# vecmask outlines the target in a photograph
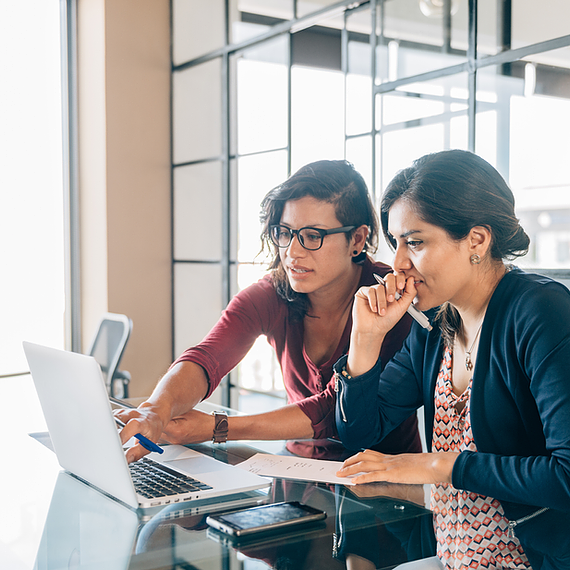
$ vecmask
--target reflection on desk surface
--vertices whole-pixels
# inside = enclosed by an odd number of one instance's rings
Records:
[[[275,480],[268,502],[292,501],[297,500],[327,512],[327,520],[302,530],[298,529],[270,535],[235,540],[207,528],[206,515],[192,515],[172,520],[150,520],[137,537],[136,554],[142,556],[164,551],[171,544],[179,564],[196,563],[196,543],[205,536],[210,540],[209,550],[220,548],[220,555],[261,562],[268,568],[323,569],[346,568],[351,559],[357,556],[361,564],[367,563],[369,568],[388,568],[401,563],[432,555],[434,550],[432,513],[422,506],[406,500],[387,497],[375,497],[364,500],[360,499],[343,486],[282,480]],[[417,496],[424,496],[422,491]]]
[[[133,545],[139,524],[136,512],[97,491],[65,472],[61,472],[57,479],[36,560],[36,570],[49,570],[73,568],[105,568],[105,570],[125,570],[129,565]]]
[[[12,491],[0,513],[0,568],[14,570],[50,569],[131,570],[189,570],[195,568],[202,570],[279,568],[322,569],[346,568],[355,556],[371,567],[384,568],[433,554],[433,516],[423,505],[423,487],[379,484],[349,489],[343,486],[276,479],[270,492],[256,496],[231,495],[211,502],[190,502],[155,510],[149,520],[65,473],[61,473],[54,454],[27,434],[46,430],[29,379],[19,378],[17,384],[8,382],[6,391],[0,386],[3,401],[19,402],[12,392],[26,398],[25,415],[19,405],[0,417],[0,426],[4,433],[13,434],[6,443],[6,457],[17,457],[21,472],[5,469],[0,470],[0,482]],[[205,518],[209,512],[227,510],[251,504],[297,500],[327,512],[326,525],[301,533],[284,534],[273,537],[271,542],[252,542],[246,545],[221,544],[208,536]],[[223,445],[203,444],[195,448],[228,463],[236,464],[259,452],[289,454],[295,448],[303,457],[313,457],[329,447],[327,442],[297,442],[286,446],[285,442],[229,442]],[[333,453],[338,444],[331,442]]]
[[[247,569],[249,560],[270,568],[321,569],[345,568],[348,560],[354,556],[370,563],[370,568],[381,568],[429,555],[430,540],[421,548],[419,529],[431,526],[431,513],[419,505],[397,499],[378,497],[364,502],[342,486],[277,480],[269,496],[259,492],[233,496],[222,502],[204,502],[173,505],[160,510],[148,521],[141,519],[135,511],[102,494],[64,471],[58,476],[36,560],[36,570],[82,569],[105,570],[220,568],[221,560],[240,559],[243,563],[242,568]],[[328,512],[327,520],[303,529],[240,541],[232,541],[208,529],[205,521],[208,513],[268,502],[277,502],[282,500],[298,500]]]

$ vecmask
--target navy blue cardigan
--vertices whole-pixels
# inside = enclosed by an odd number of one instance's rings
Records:
[[[534,512],[539,506],[570,512],[570,291],[558,282],[514,268],[502,278],[489,303],[482,329],[472,386],[471,403],[471,423],[477,452],[463,451],[453,467],[452,482],[455,487],[495,498],[502,502],[507,517],[513,520]],[[434,391],[443,353],[443,343],[437,325],[430,333],[415,323],[402,348],[380,374],[381,362],[362,376],[350,379],[342,378],[336,409],[336,421],[339,435],[344,445],[351,449],[368,448],[421,406],[425,409],[426,442],[431,450],[434,412]],[[346,355],[334,367],[339,372],[346,360]]]

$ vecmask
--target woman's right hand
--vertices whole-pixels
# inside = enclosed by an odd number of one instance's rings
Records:
[[[139,433],[154,442],[158,442],[163,436],[165,425],[165,421],[157,409],[152,406],[145,403],[138,408],[116,410],[113,415],[126,425],[120,432],[120,437],[123,444]],[[130,463],[139,460],[150,452],[137,442],[134,446],[128,449],[126,453],[127,462]]]
[[[115,416],[126,425],[121,432],[121,439],[124,444],[132,437],[139,433],[154,442],[164,440],[170,443],[195,442],[207,431],[201,419],[193,409],[206,395],[208,390],[208,380],[204,369],[196,363],[181,361],[171,367],[155,388],[150,398],[135,409],[123,409],[115,412]],[[150,453],[138,443],[126,452],[127,462],[135,461]],[[210,438],[213,428],[201,441]]]
[[[173,418],[165,425],[159,414],[150,407],[151,406],[128,410],[118,410],[114,415],[126,424],[121,433],[121,439],[123,444],[136,434],[140,433],[154,442],[162,441],[172,444],[182,444],[201,443],[212,439],[215,421],[212,415],[198,410],[192,409],[181,415]],[[150,452],[138,443],[125,452],[128,463],[136,461]]]
[[[411,276],[404,284],[401,290],[397,290],[396,277],[393,273],[384,277],[386,286],[380,284],[369,287],[362,287],[357,291],[353,308],[353,329],[360,334],[384,335],[393,328],[407,310],[417,293],[414,284],[414,280]],[[400,298],[396,299],[397,292],[401,294]]]
[[[377,285],[369,287],[363,287],[356,292],[353,308],[353,321],[349,354],[347,366],[349,374],[354,376],[362,374],[374,366],[378,358],[385,335],[397,324],[409,307],[417,293],[414,284],[414,279],[411,277],[402,282],[403,277],[399,275],[389,274],[384,277],[386,285]],[[404,291],[398,291],[398,285],[397,280],[401,282]],[[396,299],[396,292],[401,294],[400,298]]]

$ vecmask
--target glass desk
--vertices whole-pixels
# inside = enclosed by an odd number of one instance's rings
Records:
[[[375,485],[352,488],[336,485],[275,479],[268,490],[167,506],[148,515],[133,511],[62,471],[53,452],[29,433],[45,432],[45,424],[30,376],[0,379],[0,426],[5,438],[0,480],[6,495],[0,514],[0,567],[12,570],[50,569],[88,569],[92,570],[169,569],[234,569],[255,570],[267,568],[315,569],[356,568],[392,568],[403,562],[431,556],[433,552],[433,528],[431,512],[425,508],[425,489],[421,486]],[[206,526],[207,513],[249,505],[290,500],[298,500],[327,512],[327,520],[294,530],[235,542]],[[291,453],[282,442],[230,442],[220,445],[203,444],[193,447],[231,464],[236,464],[256,453]],[[330,450],[332,458],[339,459],[343,452],[339,445],[327,442],[314,443],[303,441],[288,447],[303,456],[324,457]]]

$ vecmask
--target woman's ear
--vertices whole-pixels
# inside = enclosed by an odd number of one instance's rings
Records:
[[[490,228],[486,226],[474,226],[470,231],[468,237],[469,249],[472,254],[478,254],[482,259],[487,254],[491,247],[492,241],[492,234]]]
[[[368,226],[362,225],[354,231],[352,238],[351,249],[353,252],[356,251],[358,255],[362,252],[366,244],[366,240],[369,232]]]

